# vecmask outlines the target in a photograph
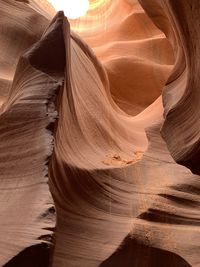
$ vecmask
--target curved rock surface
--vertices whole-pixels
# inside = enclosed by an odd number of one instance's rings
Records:
[[[199,139],[198,54],[200,7],[197,0],[143,0],[137,1],[115,0],[91,0],[90,9],[84,17],[77,20],[69,21],[62,12],[56,13],[46,0],[0,0],[0,117],[0,237],[0,265],[8,267],[17,266],[87,267],[172,266],[200,266],[199,254],[200,240],[200,224]]]

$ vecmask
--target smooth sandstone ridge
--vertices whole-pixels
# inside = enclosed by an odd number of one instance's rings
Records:
[[[69,21],[61,10],[57,13],[46,0],[0,0],[0,177],[0,266],[11,267],[44,267],[48,266],[57,267],[148,267],[169,267],[200,266],[199,250],[200,244],[200,199],[199,124],[200,116],[198,88],[199,82],[199,39],[200,5],[198,0],[115,0],[90,0],[90,9],[84,17]]]

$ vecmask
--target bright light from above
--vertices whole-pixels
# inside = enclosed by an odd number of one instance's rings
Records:
[[[89,8],[89,0],[48,0],[54,7],[57,11],[62,10],[64,11],[65,15],[66,16],[71,19],[76,19],[84,15],[85,15]]]

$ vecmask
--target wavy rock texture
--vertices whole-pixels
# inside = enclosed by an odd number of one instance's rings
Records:
[[[55,224],[53,202],[48,188],[47,181],[48,168],[47,167],[47,159],[51,155],[53,138],[47,128],[54,121],[56,117],[54,106],[54,96],[56,91],[61,87],[63,76],[60,75],[60,67],[64,70],[64,66],[59,66],[51,56],[51,48],[59,49],[64,51],[64,46],[61,46],[59,38],[63,38],[60,32],[59,18],[55,19],[49,29],[44,33],[39,42],[35,44],[28,50],[25,53],[24,50],[36,41],[41,35],[41,28],[37,27],[37,23],[43,27],[47,25],[47,20],[24,5],[16,3],[13,1],[1,1],[2,25],[1,51],[5,51],[2,55],[1,65],[3,70],[1,73],[1,96],[2,103],[0,111],[0,145],[1,149],[0,156],[0,188],[1,192],[0,201],[1,202],[0,209],[1,218],[0,223],[1,240],[0,247],[1,252],[0,263],[1,266],[8,261],[26,247],[36,246],[43,241],[48,247],[50,235]],[[36,22],[35,29],[31,26],[32,22],[36,17]],[[15,45],[13,42],[15,38],[20,40]],[[47,45],[48,50],[44,50]],[[59,75],[55,76],[58,71]]]
[[[61,11],[50,21],[55,12],[46,1],[8,1],[0,0],[1,24],[1,62],[0,98],[1,104],[0,123],[0,187],[1,191],[0,224],[1,243],[0,264],[7,266],[54,266],[84,267],[175,266],[199,266],[200,228],[199,194],[200,190],[198,155],[199,148],[198,69],[198,30],[200,8],[197,0],[179,0],[175,2],[171,0],[140,0],[140,4],[136,1],[115,0],[91,1],[90,9],[84,18],[69,23]],[[52,151],[52,140],[55,146]]]

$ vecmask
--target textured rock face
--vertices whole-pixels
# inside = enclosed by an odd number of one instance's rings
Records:
[[[16,1],[12,0],[0,0],[0,117],[0,266],[25,266],[82,267],[177,266],[199,266],[200,227],[199,136],[199,49],[199,39],[200,7],[198,0],[146,0],[134,1],[116,0],[92,1],[88,14],[82,18],[69,23],[63,12],[59,12],[52,18],[55,12],[45,0]]]

